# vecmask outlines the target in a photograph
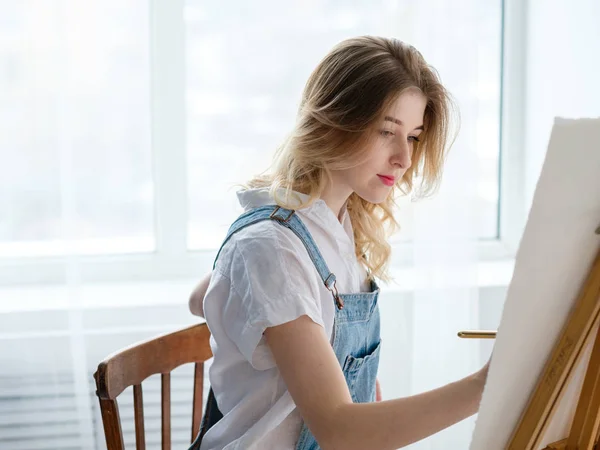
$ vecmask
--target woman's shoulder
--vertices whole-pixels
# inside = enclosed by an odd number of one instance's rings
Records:
[[[270,247],[276,247],[289,245],[289,233],[294,233],[274,220],[265,219],[242,228],[233,234],[225,245],[231,244],[241,250],[243,250],[247,247],[256,245]]]
[[[249,295],[254,298],[260,297],[261,302],[270,304],[279,301],[281,295],[288,293],[290,300],[302,295],[308,298],[318,298],[317,286],[319,285],[318,273],[304,245],[298,236],[291,230],[273,220],[265,220],[243,228],[233,234],[222,247],[215,265],[215,270],[221,274],[221,283],[230,284],[233,291],[239,296]],[[285,289],[281,288],[284,279]]]
[[[290,229],[278,223],[274,220],[262,220],[251,225],[244,227],[233,234],[230,237],[222,246],[217,263],[222,264],[241,258],[247,261],[257,262],[264,258],[275,259],[279,259],[281,264],[289,261],[281,261],[282,258],[289,259],[289,255],[302,260],[310,259],[304,245],[298,236]]]

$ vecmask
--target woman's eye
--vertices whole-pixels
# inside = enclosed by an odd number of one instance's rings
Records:
[[[419,142],[420,141],[418,137],[414,136],[409,136],[409,141],[415,142]]]
[[[387,137],[393,136],[394,134],[393,132],[386,130],[381,130],[380,133],[382,136]]]

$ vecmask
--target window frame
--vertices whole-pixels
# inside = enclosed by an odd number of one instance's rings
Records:
[[[152,169],[154,184],[154,211],[155,251],[146,253],[84,256],[78,255],[20,258],[0,258],[0,286],[63,283],[67,281],[94,282],[118,282],[136,280],[198,279],[212,267],[215,250],[189,250],[187,246],[187,226],[188,208],[187,199],[186,142],[185,41],[184,0],[149,0],[150,89],[151,141]],[[497,239],[478,241],[479,261],[512,261],[515,257],[526,216],[524,193],[524,173],[525,147],[524,143],[527,18],[527,3],[519,0],[503,0],[502,5],[501,59],[501,115],[500,138],[498,226],[499,234]],[[410,264],[413,253],[411,243],[394,244],[392,268],[398,269]]]

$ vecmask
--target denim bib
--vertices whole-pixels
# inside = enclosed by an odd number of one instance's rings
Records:
[[[332,346],[344,375],[354,403],[371,402],[375,400],[375,390],[380,348],[380,320],[378,302],[379,289],[375,282],[371,282],[370,291],[347,294],[339,294],[336,287],[336,277],[329,270],[319,250],[310,233],[295,211],[272,205],[253,209],[243,214],[232,224],[215,260],[215,265],[222,248],[232,235],[243,228],[264,220],[274,220],[293,231],[303,243],[324,284],[331,293],[336,306],[333,331]],[[215,400],[214,394],[211,388],[199,435],[189,450],[199,449],[202,438],[206,432],[222,417]],[[321,449],[308,428],[304,423],[295,450],[316,450]]]

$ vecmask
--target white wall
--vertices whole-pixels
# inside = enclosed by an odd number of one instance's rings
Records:
[[[600,117],[600,2],[596,0],[529,0],[528,5],[526,61],[525,136],[525,174],[527,203],[529,207],[542,165],[554,117],[559,116],[572,118],[583,117]],[[568,148],[564,156],[568,158]]]

